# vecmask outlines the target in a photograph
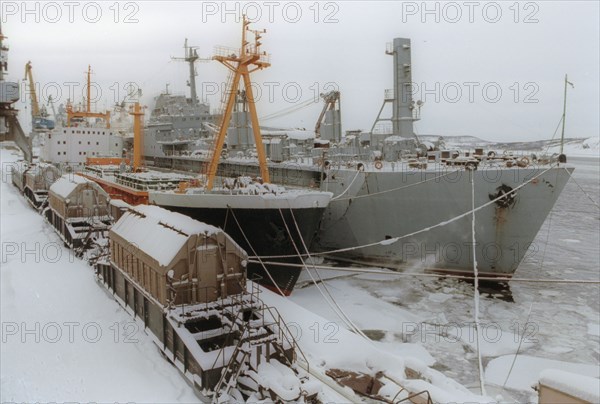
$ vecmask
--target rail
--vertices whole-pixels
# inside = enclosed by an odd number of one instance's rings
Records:
[[[306,364],[308,373],[310,370],[310,364],[306,356],[297,343],[290,330],[277,309],[278,308],[263,305],[263,324],[264,322],[264,311],[265,307],[274,320],[277,319],[276,323],[278,331],[278,336],[281,340],[285,339],[292,348],[294,352],[299,352],[303,359]],[[274,315],[273,310],[275,313]]]

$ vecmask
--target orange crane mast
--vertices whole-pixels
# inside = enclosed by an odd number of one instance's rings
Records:
[[[218,54],[212,57],[228,68],[233,75],[226,105],[222,118],[220,128],[215,143],[211,160],[208,169],[208,176],[206,189],[212,189],[228,128],[240,81],[243,80],[246,93],[253,131],[258,157],[261,176],[264,182],[270,182],[265,151],[262,140],[257,112],[251,84],[250,74],[255,71],[270,67],[269,57],[266,53],[260,51],[261,41],[261,34],[266,33],[266,30],[250,30],[248,20],[244,14],[242,30],[242,45],[240,49],[234,51],[224,48],[217,49]],[[247,41],[247,32],[254,33],[254,44]]]

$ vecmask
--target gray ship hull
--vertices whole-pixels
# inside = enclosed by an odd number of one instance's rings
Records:
[[[515,195],[490,204],[475,213],[475,245],[478,273],[494,276],[511,276],[525,256],[534,258],[543,247],[532,243],[570,176],[564,167],[550,168],[546,167],[535,168],[492,169],[448,171],[360,172],[346,170],[330,171],[327,179],[322,184],[322,188],[333,192],[335,196],[326,211],[315,247],[326,251],[365,245],[389,238],[390,244],[378,245],[343,252],[343,257],[408,269],[417,268],[456,273],[473,273],[472,214],[455,220],[459,216],[472,211],[472,193],[471,174],[474,180],[476,208],[489,202],[503,189],[515,188],[531,180],[528,184],[517,190]],[[395,237],[400,237],[398,241],[390,243]],[[417,232],[414,236],[401,237]]]
[[[393,243],[357,249],[352,248],[410,234],[448,221],[471,210],[471,170],[436,165],[424,170],[412,169],[401,163],[386,163],[382,170],[375,169],[373,163],[363,164],[364,172],[342,164],[332,164],[327,170],[308,163],[271,163],[269,168],[272,182],[290,186],[318,187],[323,191],[333,192],[334,197],[325,211],[320,230],[312,248],[323,252],[341,249],[353,249],[336,255],[337,258],[353,260],[406,270],[413,268],[465,274],[473,274],[473,261],[471,227],[471,215]],[[475,206],[481,206],[491,201],[503,185],[513,189],[527,182],[533,180],[518,190],[511,204],[504,207],[494,203],[476,212],[475,238],[477,267],[481,274],[503,277],[512,275],[524,257],[536,258],[543,247],[532,243],[567,182],[572,168],[531,165],[527,167],[482,166],[473,172],[475,184]],[[155,159],[155,165],[182,170],[201,171],[205,162],[196,158],[171,156]],[[258,165],[253,162],[224,160],[219,167],[219,174],[228,176],[241,175],[258,175]]]

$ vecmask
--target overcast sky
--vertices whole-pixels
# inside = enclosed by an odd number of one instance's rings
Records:
[[[412,39],[413,80],[418,88],[414,98],[425,101],[421,120],[416,125],[417,134],[471,135],[491,140],[512,141],[551,138],[562,114],[563,83],[565,72],[576,88],[569,90],[566,136],[577,137],[599,136],[599,96],[599,1],[477,2],[372,2],[240,3],[173,1],[99,3],[29,2],[25,10],[22,2],[2,1],[2,31],[8,38],[10,80],[22,80],[25,63],[31,59],[36,82],[40,82],[42,97],[56,93],[63,103],[76,82],[75,98],[80,102],[85,70],[90,63],[94,72],[93,79],[102,91],[101,101],[95,103],[98,109],[109,107],[126,96],[126,82],[135,82],[143,91],[142,101],[150,106],[168,82],[171,92],[188,94],[186,63],[171,61],[171,56],[183,56],[183,43],[186,36],[202,57],[211,57],[216,44],[239,48],[240,34],[239,14],[243,11],[257,21],[252,27],[267,29],[262,41],[264,50],[272,55],[270,68],[254,74],[253,79],[260,88],[259,115],[263,116],[315,97],[326,90],[326,83],[335,83],[342,95],[342,128],[369,130],[382,103],[384,90],[393,87],[392,58],[385,54],[386,44],[396,37],[407,37]],[[214,83],[225,82],[227,70],[215,61],[197,64],[199,93],[218,109],[220,97],[214,94]],[[262,124],[313,128],[322,104],[315,104],[294,114]]]

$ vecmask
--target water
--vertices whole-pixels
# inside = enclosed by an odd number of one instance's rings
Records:
[[[385,345],[386,349],[396,350],[407,342],[424,347],[436,361],[431,366],[476,391],[478,384],[478,372],[475,334],[473,324],[473,284],[450,279],[361,275],[336,278],[328,282],[333,293],[355,323]],[[600,318],[600,286],[595,284],[535,283],[509,282],[508,290],[500,288],[484,288],[480,301],[480,321],[487,330],[483,362],[484,367],[496,357],[517,352],[530,356],[569,362],[600,365],[600,340],[597,329]],[[600,280],[600,212],[582,191],[574,181],[570,180],[536,238],[529,252],[515,274],[514,278]],[[574,178],[595,201],[600,201],[600,162],[599,158],[569,158],[569,163],[575,166]],[[331,320],[338,321],[312,286],[294,291],[292,299]],[[522,401],[536,399],[533,391],[502,390],[488,385],[488,393],[501,392],[504,398]],[[427,355],[420,355],[425,361]]]

